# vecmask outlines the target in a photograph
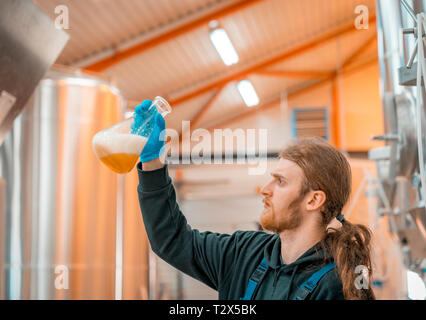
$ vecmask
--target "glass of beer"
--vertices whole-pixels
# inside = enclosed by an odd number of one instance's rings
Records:
[[[105,165],[116,173],[123,174],[130,172],[134,167],[148,139],[154,128],[153,122],[156,111],[164,117],[171,112],[171,108],[167,101],[161,97],[156,97],[143,118],[143,122],[137,121],[135,115],[123,121],[97,133],[93,138],[92,145],[96,157]]]

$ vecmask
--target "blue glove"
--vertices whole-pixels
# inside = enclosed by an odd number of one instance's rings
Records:
[[[144,100],[141,105],[136,106],[134,116],[135,120],[131,127],[133,132],[146,137],[150,136],[140,156],[141,162],[147,162],[160,157],[165,151],[165,137],[166,139],[165,121],[155,108],[148,110],[152,103],[152,100]],[[141,128],[142,124],[151,116],[151,118],[145,127]]]

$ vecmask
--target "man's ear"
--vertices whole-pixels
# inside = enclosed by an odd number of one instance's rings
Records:
[[[321,190],[313,190],[309,192],[307,201],[306,205],[306,209],[309,211],[314,211],[320,209],[324,204],[326,200],[326,193]]]

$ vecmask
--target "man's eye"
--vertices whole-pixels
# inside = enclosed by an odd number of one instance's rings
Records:
[[[277,181],[280,185],[284,183],[284,180],[279,178],[278,177]]]

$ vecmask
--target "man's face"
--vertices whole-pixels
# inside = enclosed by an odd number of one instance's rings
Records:
[[[296,229],[301,223],[302,219],[301,211],[303,207],[301,205],[304,197],[300,195],[304,176],[303,170],[298,165],[291,161],[281,158],[278,164],[271,174],[272,178],[261,190],[263,196],[264,208],[260,218],[260,223],[264,229],[279,233],[284,230]]]

